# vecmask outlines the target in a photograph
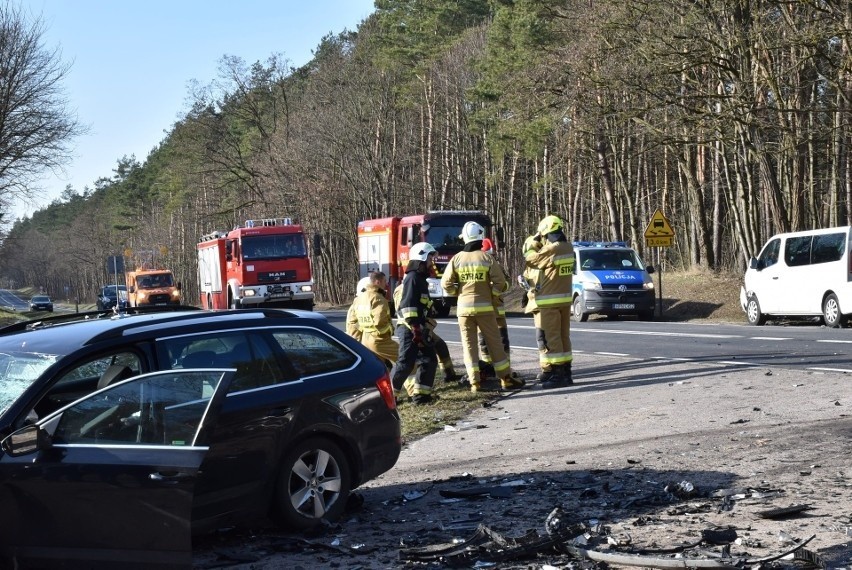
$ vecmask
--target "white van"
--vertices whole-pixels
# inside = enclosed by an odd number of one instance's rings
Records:
[[[827,326],[836,327],[843,326],[852,310],[852,268],[850,262],[851,226],[778,234],[769,239],[757,258],[751,258],[740,294],[740,302],[750,324],[759,326],[764,324],[768,316],[821,316]]]

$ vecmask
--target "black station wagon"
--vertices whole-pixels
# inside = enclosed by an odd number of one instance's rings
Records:
[[[237,311],[183,311],[128,315],[53,318],[14,325],[0,332],[0,567],[106,567],[191,566],[191,534],[241,520],[269,515],[291,528],[306,529],[341,516],[350,490],[392,468],[401,451],[400,421],[386,369],[377,357],[315,313],[267,309]]]

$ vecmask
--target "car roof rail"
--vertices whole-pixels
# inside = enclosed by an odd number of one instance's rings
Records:
[[[0,336],[11,333],[38,329],[50,326],[99,319],[108,319],[118,316],[128,316],[136,314],[146,314],[162,312],[185,311],[189,310],[200,311],[199,307],[184,305],[172,305],[168,306],[161,306],[143,307],[122,309],[118,314],[111,309],[87,311],[59,314],[54,314],[48,317],[24,320],[0,327]]]

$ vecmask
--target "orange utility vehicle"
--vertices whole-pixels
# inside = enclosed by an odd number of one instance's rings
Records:
[[[252,219],[228,232],[216,231],[203,236],[197,246],[201,307],[211,309],[261,307],[284,307],[312,310],[314,302],[314,286],[311,263],[302,225],[294,224],[290,218]]]
[[[160,305],[181,305],[181,284],[176,282],[171,271],[166,269],[138,269],[126,273],[127,295],[127,302],[129,307],[138,307]]]
[[[441,210],[414,215],[365,220],[358,223],[359,274],[362,278],[372,271],[380,270],[388,275],[388,288],[390,292],[403,280],[411,246],[422,241],[429,242],[437,251],[437,274],[428,279],[430,296],[436,313],[440,316],[447,316],[456,302],[455,297],[445,295],[440,284],[440,278],[450,259],[463,248],[464,244],[460,236],[464,223],[474,221],[486,228],[486,236],[492,239],[492,221],[483,211]],[[502,242],[498,235],[498,243]]]

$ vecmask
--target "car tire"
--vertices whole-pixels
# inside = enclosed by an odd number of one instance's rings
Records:
[[[586,322],[588,319],[588,313],[583,312],[583,304],[582,297],[579,295],[574,298],[572,310],[572,315],[573,319],[577,322]]]
[[[290,529],[301,530],[312,529],[321,524],[323,520],[334,521],[341,516],[345,508],[351,489],[351,476],[349,464],[345,455],[338,445],[325,438],[311,438],[299,443],[286,453],[282,461],[276,487],[276,513],[282,525]]]
[[[757,298],[755,295],[751,295],[747,300],[746,305],[746,314],[749,324],[756,326],[760,326],[764,325],[766,321],[766,317],[762,312]]]
[[[823,303],[823,318],[824,322],[827,327],[836,328],[842,327],[846,324],[847,318],[841,313],[838,299],[835,294],[831,293],[825,299]]]
[[[638,319],[641,321],[653,321],[654,319],[655,314],[653,310],[649,311],[644,311],[638,314]]]

